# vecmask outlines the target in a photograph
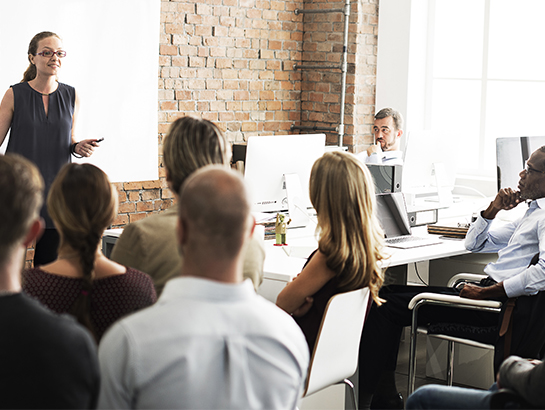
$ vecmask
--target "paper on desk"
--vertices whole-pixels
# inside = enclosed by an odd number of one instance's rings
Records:
[[[275,220],[276,216],[276,213],[269,213],[255,212],[251,212],[254,217],[256,221],[256,223],[260,223],[267,222]]]
[[[288,246],[283,246],[283,248],[286,253],[289,257],[301,258],[305,259],[309,257],[310,255],[316,248],[315,246],[292,246],[286,245]]]

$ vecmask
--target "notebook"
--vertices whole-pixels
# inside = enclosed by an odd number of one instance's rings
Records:
[[[412,235],[405,203],[402,192],[394,192],[392,193],[376,194],[377,210],[377,214],[381,225],[384,231],[386,245],[390,247],[406,249],[442,243],[437,237],[420,237]]]

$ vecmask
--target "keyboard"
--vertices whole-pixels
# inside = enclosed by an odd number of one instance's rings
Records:
[[[392,238],[388,238],[384,241],[388,244],[396,244],[410,242],[417,241],[421,241],[425,239],[420,237],[409,235],[400,237]]]
[[[425,237],[421,237],[410,235],[398,237],[392,238],[386,238],[385,242],[387,246],[397,248],[401,248],[405,249],[431,245],[440,243],[441,241],[435,236]]]

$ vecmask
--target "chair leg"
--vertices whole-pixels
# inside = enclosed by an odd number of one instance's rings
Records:
[[[413,315],[411,327],[410,342],[409,359],[408,382],[407,393],[408,391],[408,396],[413,393],[415,384],[416,370],[416,353],[417,331],[417,322],[416,317],[418,306],[413,309],[412,315]]]
[[[453,376],[454,354],[454,342],[450,340],[448,340],[447,355],[447,385],[452,387],[453,383]]]
[[[353,384],[350,380],[346,379],[344,379],[343,382],[348,386],[351,393],[353,408],[356,410],[358,410],[357,400],[356,398],[355,389]]]

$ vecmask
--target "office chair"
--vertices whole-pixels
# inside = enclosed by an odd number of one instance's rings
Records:
[[[419,308],[424,305],[443,306],[500,313],[501,309],[502,303],[498,301],[486,300],[479,300],[463,298],[458,296],[424,292],[417,295],[410,301],[409,306],[412,312],[409,358],[408,395],[412,394],[414,390],[416,371],[416,345],[418,333],[428,334],[428,328],[423,326],[418,327],[417,322]],[[479,342],[466,338],[434,333],[433,336],[440,339],[447,340],[448,344],[447,351],[447,385],[452,386],[453,375],[454,343],[460,343],[476,347],[494,350],[493,344]],[[455,286],[461,282],[474,282],[486,277],[488,275],[482,275],[462,273],[454,276],[448,282],[449,287]]]
[[[303,398],[332,385],[345,383],[350,389],[354,407],[357,410],[357,403],[354,386],[348,379],[357,370],[360,340],[363,327],[369,306],[369,288],[364,288],[357,290],[335,295],[329,300],[324,314],[310,362],[307,380],[303,395]]]

